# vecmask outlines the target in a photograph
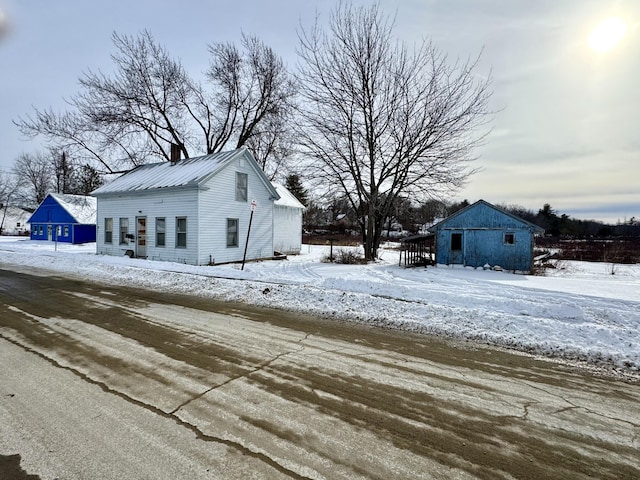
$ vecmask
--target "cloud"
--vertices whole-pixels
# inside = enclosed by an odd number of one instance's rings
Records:
[[[411,45],[428,36],[453,61],[482,53],[477,73],[480,77],[492,71],[494,94],[491,105],[496,112],[486,144],[476,152],[483,171],[473,176],[461,196],[518,204],[537,209],[547,201],[559,209],[620,206],[621,217],[634,200],[617,196],[615,192],[637,192],[640,175],[640,139],[638,135],[640,59],[640,2],[636,0],[605,2],[598,0],[546,0],[523,2],[496,0],[408,0],[401,3],[381,0],[381,9],[396,17],[396,34]],[[3,73],[0,77],[0,142],[3,146],[0,169],[8,169],[17,155],[38,146],[23,141],[10,120],[31,111],[31,105],[65,109],[62,99],[78,91],[77,78],[86,68],[109,69],[112,31],[134,35],[146,27],[197,77],[207,66],[207,43],[218,41],[237,41],[242,31],[258,35],[281,54],[292,68],[295,64],[296,27],[312,24],[317,9],[325,19],[336,2],[325,0],[302,2],[291,0],[247,1],[221,8],[201,0],[187,8],[167,0],[152,3],[116,0],[104,3],[80,2],[71,9],[62,2],[14,2],[10,17],[15,27],[0,46]],[[630,20],[627,38],[608,55],[595,55],[587,46],[587,34],[597,21],[614,13]],[[45,89],[41,74],[47,72]]]

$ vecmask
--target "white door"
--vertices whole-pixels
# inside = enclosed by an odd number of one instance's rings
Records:
[[[141,258],[146,258],[146,217],[137,217],[136,220],[137,227],[136,244],[136,257]]]

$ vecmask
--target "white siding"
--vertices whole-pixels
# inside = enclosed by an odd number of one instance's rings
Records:
[[[136,217],[145,216],[147,237],[146,255],[147,259],[170,261],[201,265],[241,261],[243,257],[251,213],[251,201],[255,200],[257,204],[253,217],[247,252],[247,260],[269,258],[273,255],[273,214],[275,190],[260,170],[250,153],[244,148],[230,156],[224,155],[224,162],[214,162],[215,158],[207,156],[170,166],[160,164],[135,170],[114,181],[117,185],[94,192],[98,199],[98,215],[97,254],[124,255],[127,249],[136,251],[136,242],[132,240],[129,245],[120,245],[118,241],[118,231],[119,218],[129,218],[129,233],[136,234]],[[187,217],[187,248],[176,248],[176,217]],[[247,174],[248,184],[247,201],[236,201],[236,172]],[[153,170],[153,182],[162,181],[169,185],[189,176],[190,181],[179,186],[151,189],[143,182],[150,173],[146,170]],[[238,246],[227,247],[227,219],[238,219]],[[156,246],[155,223],[158,216],[166,219],[165,247]],[[110,245],[104,242],[104,218],[113,218],[113,241]],[[160,169],[172,177],[165,179],[155,173],[155,169]],[[201,182],[199,175],[203,172],[210,172]],[[127,189],[118,190],[124,182]],[[135,183],[136,176],[143,176]]]
[[[301,250],[302,240],[302,209],[285,206],[274,205],[274,250],[286,254],[299,254]]]
[[[148,259],[171,261],[182,263],[196,264],[198,260],[198,213],[197,190],[164,190],[160,192],[138,193],[134,195],[102,196],[98,200],[97,225],[97,253],[101,254],[123,256],[128,248],[135,251],[135,241],[131,240],[128,245],[119,245],[119,218],[129,218],[129,233],[136,235],[136,217],[145,216],[147,220],[146,227],[147,243],[146,250]],[[176,248],[176,217],[187,217],[187,248]],[[164,217],[166,221],[166,235],[164,247],[157,247],[155,236],[155,217]],[[113,218],[113,240],[111,244],[104,244],[104,218]]]
[[[214,263],[242,261],[251,212],[250,203],[253,199],[258,203],[254,213],[247,251],[247,260],[272,257],[274,251],[272,227],[273,215],[273,200],[265,186],[249,162],[240,157],[219,172],[210,180],[200,192],[199,204],[201,227],[199,234],[200,238],[199,263],[206,264],[212,259]],[[235,192],[236,182],[236,172],[248,173],[248,197],[246,202],[236,200]],[[237,247],[227,247],[227,218],[237,218],[239,222],[239,239]]]

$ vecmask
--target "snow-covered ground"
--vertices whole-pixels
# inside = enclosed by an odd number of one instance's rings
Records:
[[[38,267],[57,272],[65,272],[111,284],[153,288],[157,290],[196,295],[356,321],[379,326],[474,340],[542,355],[582,361],[634,376],[640,375],[640,265],[614,265],[602,263],[563,262],[560,269],[546,271],[546,276],[530,276],[461,267],[402,268],[398,266],[398,251],[383,248],[379,263],[367,265],[340,265],[321,262],[329,252],[329,247],[304,245],[301,255],[282,260],[247,263],[242,271],[239,265],[199,266],[95,255],[95,244],[76,246],[33,241],[18,237],[0,237],[0,268],[10,269],[14,266]]]

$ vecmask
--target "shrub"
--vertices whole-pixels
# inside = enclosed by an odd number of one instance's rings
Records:
[[[362,264],[367,263],[363,255],[359,250],[338,248],[339,249],[334,250],[333,257],[332,259],[330,253],[323,257],[322,261],[326,263],[353,264]]]

